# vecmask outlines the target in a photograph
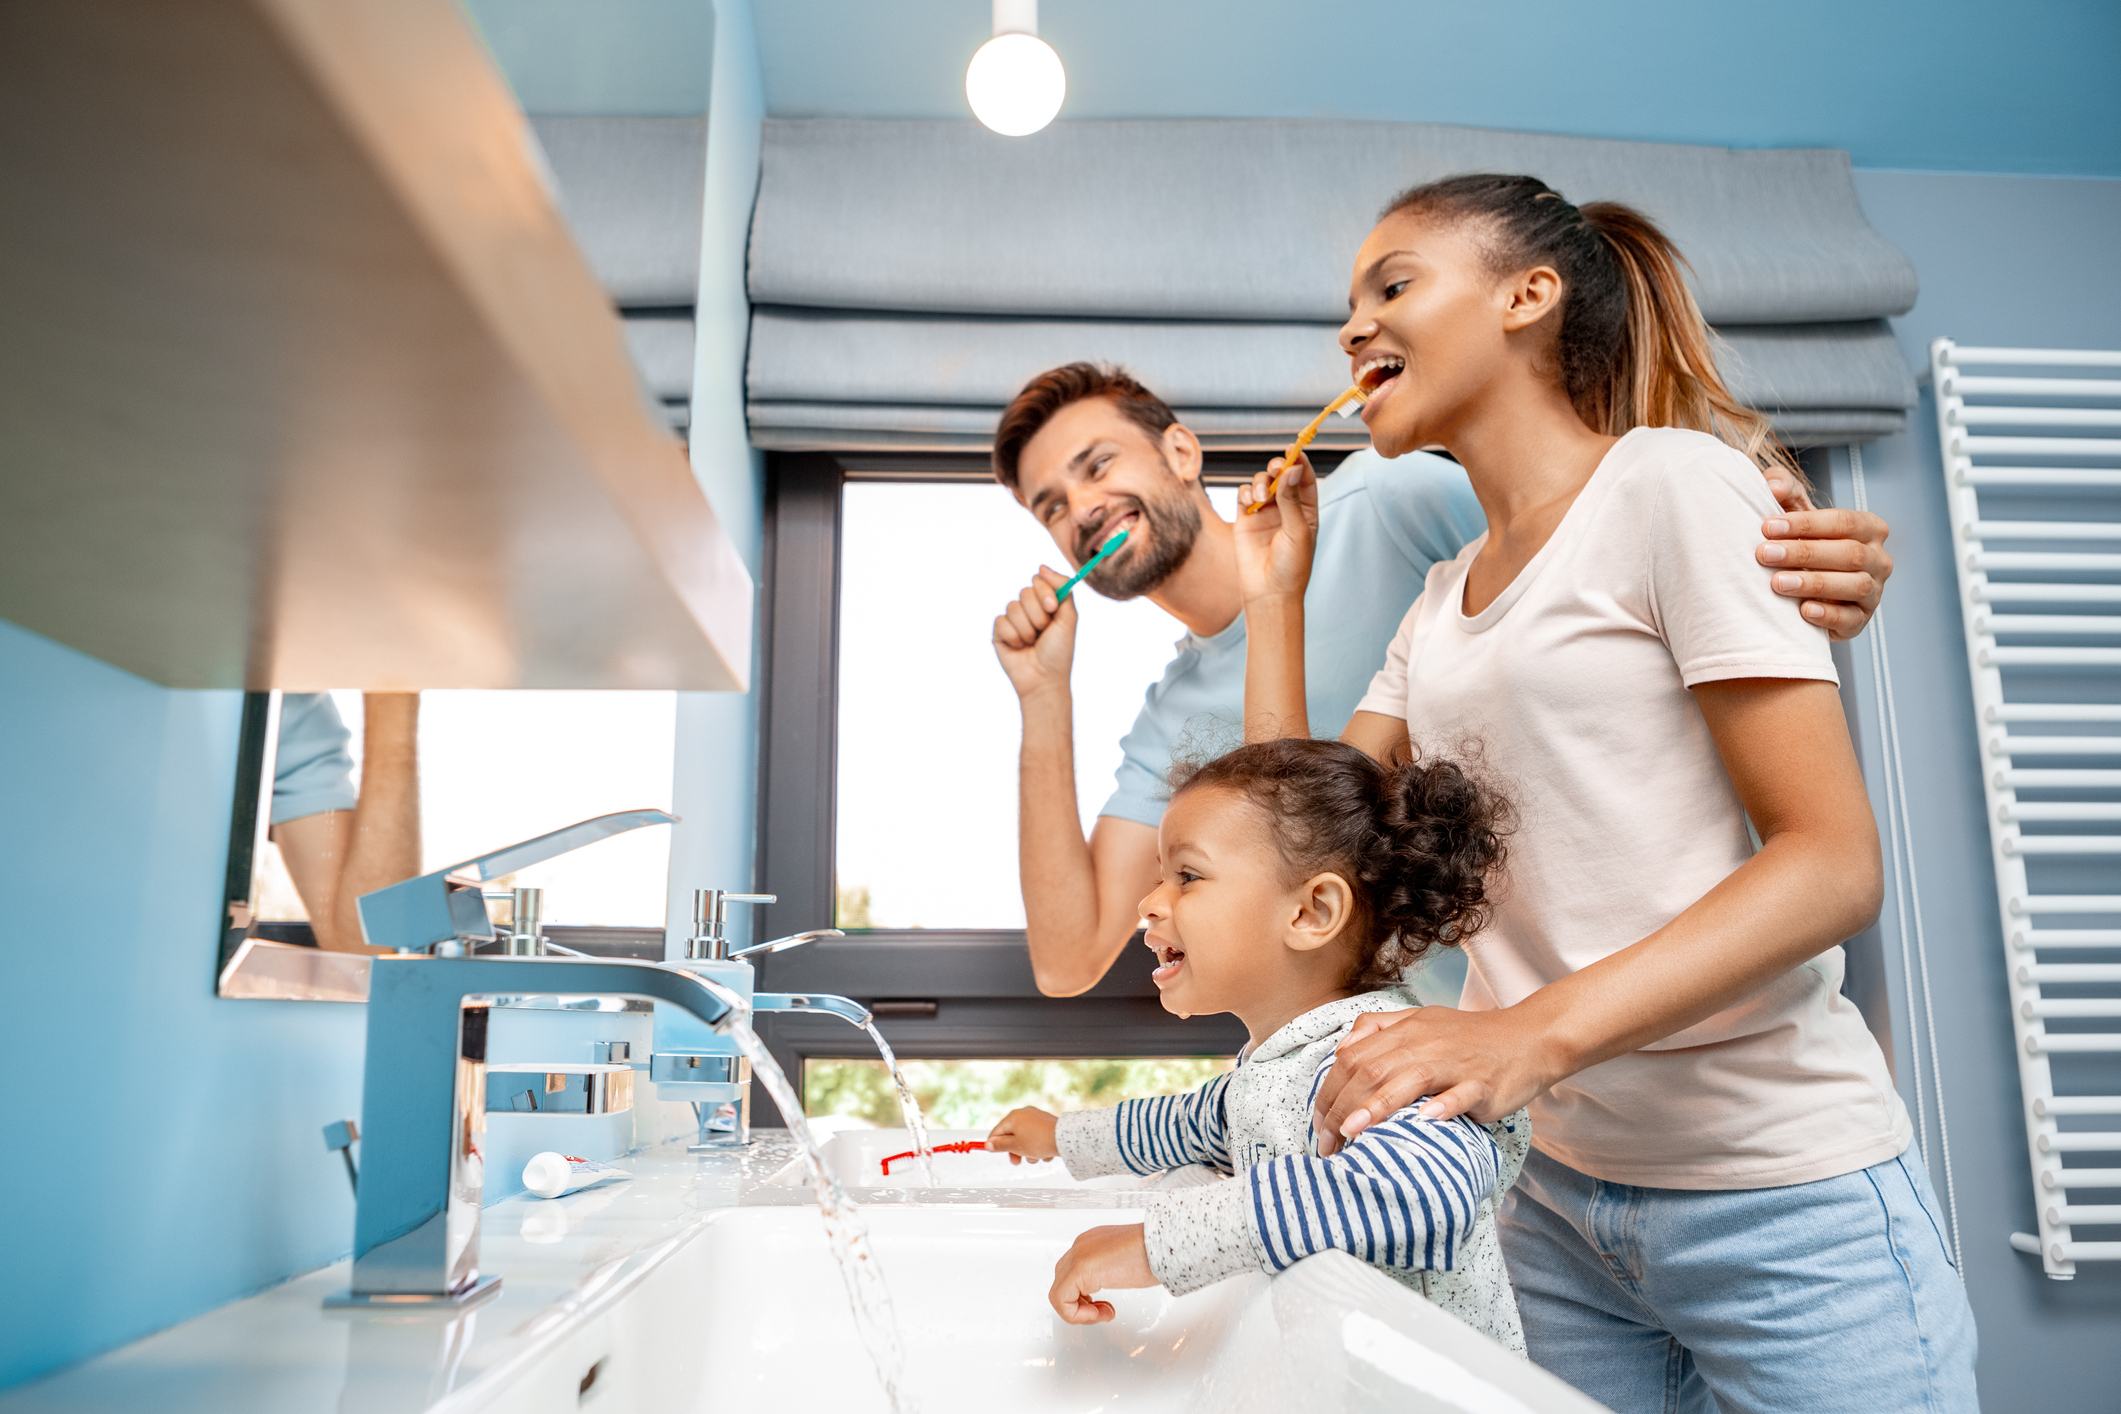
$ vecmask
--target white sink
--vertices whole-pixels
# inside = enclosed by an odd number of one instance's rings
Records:
[[[1049,1414],[1302,1410],[1307,1414],[1595,1414],[1601,1407],[1355,1259],[1334,1252],[1311,1259],[1276,1278],[1244,1276],[1180,1299],[1158,1289],[1111,1293],[1119,1316],[1105,1326],[1071,1327],[1060,1321],[1045,1302],[1055,1260],[1089,1226],[1139,1220],[1139,1211],[894,1206],[864,1210],[902,1332],[909,1389],[924,1414]],[[815,1208],[735,1208],[719,1214],[604,1318],[575,1333],[570,1359],[523,1373],[489,1409],[573,1408],[583,1368],[594,1368],[597,1414],[741,1414],[886,1414],[887,1406],[856,1330]]]
[[[1118,1175],[1088,1180],[1075,1180],[1058,1160],[1013,1165],[1006,1154],[984,1152],[934,1154],[937,1188],[1139,1189],[1154,1186],[1155,1176]],[[882,1170],[883,1159],[912,1150],[911,1132],[904,1129],[843,1130],[822,1143],[827,1164],[848,1189],[927,1187],[914,1159],[893,1161],[888,1177]],[[930,1142],[938,1146],[961,1141],[984,1141],[986,1130],[930,1130]],[[807,1170],[800,1159],[776,1175],[776,1181],[793,1186],[808,1186]]]
[[[0,1407],[25,1413],[414,1414],[885,1414],[885,1401],[856,1330],[819,1213],[805,1191],[762,1184],[748,1171],[753,1160],[788,1155],[786,1139],[769,1138],[749,1154],[688,1155],[680,1143],[627,1156],[633,1180],[549,1202],[517,1196],[488,1208],[483,1266],[505,1278],[490,1301],[464,1309],[353,1312],[323,1306],[350,1278],[344,1261],[230,1304],[0,1398]],[[863,1213],[903,1336],[907,1390],[923,1414],[1244,1414],[1299,1410],[1304,1414],[1594,1414],[1599,1407],[1355,1259],[1328,1252],[1272,1279],[1251,1274],[1177,1300],[1159,1289],[1111,1293],[1119,1318],[1099,1327],[1068,1327],[1045,1303],[1055,1260],[1088,1227],[1140,1221],[1142,1194],[1018,1191],[874,1191]]]

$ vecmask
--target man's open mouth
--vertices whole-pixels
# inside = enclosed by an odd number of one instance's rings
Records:
[[[1152,980],[1161,986],[1176,978],[1186,956],[1183,950],[1166,946],[1159,946],[1155,948],[1159,963],[1152,973]]]
[[[1142,520],[1142,511],[1138,507],[1108,518],[1093,531],[1079,539],[1076,563],[1083,564],[1092,558],[1112,539],[1122,531],[1132,531]],[[1115,551],[1115,559],[1128,551]],[[1130,547],[1136,537],[1130,536]]]

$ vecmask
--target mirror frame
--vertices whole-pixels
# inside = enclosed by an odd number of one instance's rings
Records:
[[[245,692],[241,719],[214,976],[217,993],[231,961],[252,931],[256,905],[255,865],[271,822],[267,801],[276,753],[280,695],[277,691]]]
[[[257,862],[269,842],[271,796],[282,694],[276,691],[245,692],[240,728],[213,983],[215,996],[232,1000],[365,1002],[369,956],[347,953],[325,953],[317,949],[308,922],[257,920]],[[608,925],[546,925],[546,937],[575,952],[598,957],[659,961],[666,955],[665,931],[662,927]]]

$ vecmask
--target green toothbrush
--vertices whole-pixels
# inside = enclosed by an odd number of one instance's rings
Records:
[[[1130,530],[1122,530],[1103,545],[1094,556],[1060,587],[1056,596],[1057,603],[1065,602],[1075,587],[1128,538]]]

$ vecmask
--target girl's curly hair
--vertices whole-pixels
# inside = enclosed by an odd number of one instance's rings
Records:
[[[1504,862],[1510,806],[1451,760],[1410,760],[1386,766],[1354,747],[1335,741],[1285,738],[1246,745],[1203,763],[1182,763],[1171,772],[1172,797],[1211,787],[1234,790],[1266,815],[1290,885],[1322,872],[1338,872],[1354,886],[1356,909],[1347,935],[1356,943],[1358,961],[1349,985],[1369,990],[1398,984],[1409,967],[1436,947],[1459,946],[1487,922],[1492,881]]]

